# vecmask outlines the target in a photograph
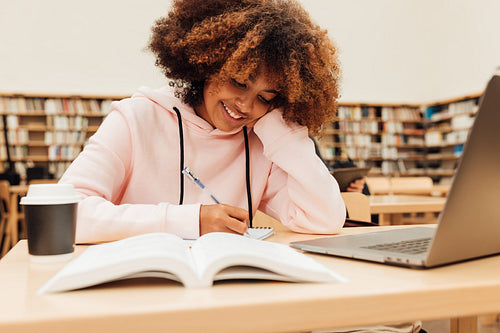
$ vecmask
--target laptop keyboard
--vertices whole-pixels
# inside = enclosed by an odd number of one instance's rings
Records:
[[[432,238],[423,238],[421,239],[417,239],[397,242],[380,244],[369,246],[364,246],[363,248],[385,251],[410,254],[418,254],[425,253],[430,245]]]

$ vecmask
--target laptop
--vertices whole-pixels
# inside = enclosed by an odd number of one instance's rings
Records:
[[[491,78],[480,100],[479,109],[472,127],[443,209],[438,219],[437,227],[416,227],[400,228],[356,235],[334,236],[290,243],[291,247],[307,251],[401,266],[417,268],[429,268],[500,253],[500,76],[496,75]]]

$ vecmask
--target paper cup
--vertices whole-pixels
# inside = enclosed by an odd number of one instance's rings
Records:
[[[66,260],[70,259],[74,250],[76,227],[76,222],[77,206],[81,198],[76,192],[72,184],[35,184],[29,186],[27,196],[23,197],[20,203],[24,206],[25,218],[27,228],[28,248],[31,260],[38,262],[50,262]]]

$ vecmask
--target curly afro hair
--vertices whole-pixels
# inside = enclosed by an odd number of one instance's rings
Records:
[[[220,83],[230,79],[244,80],[257,73],[260,68],[266,68],[268,73],[267,82],[278,88],[279,96],[273,99],[273,107],[283,107],[283,119],[307,126],[311,133],[317,134],[323,124],[335,118],[339,93],[340,70],[336,47],[327,35],[327,31],[312,22],[308,13],[294,0],[174,0],[168,15],[156,21],[153,27],[149,47],[156,57],[156,64],[177,88],[177,92],[184,102],[194,107],[201,104],[203,96],[203,88],[207,78],[215,78]]]

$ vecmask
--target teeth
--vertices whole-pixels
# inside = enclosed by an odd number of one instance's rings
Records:
[[[228,108],[226,106],[224,103],[222,103],[224,108],[231,117],[235,119],[239,119],[242,118],[242,117],[238,115],[233,112]]]

